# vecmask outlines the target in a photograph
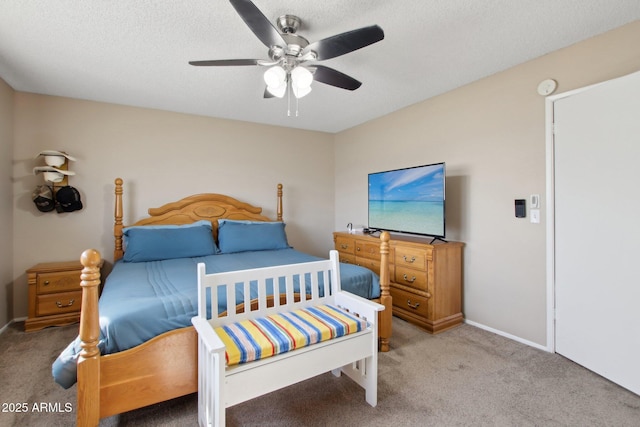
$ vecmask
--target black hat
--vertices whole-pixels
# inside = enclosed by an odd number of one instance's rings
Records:
[[[69,186],[66,186],[59,188],[56,194],[56,198],[59,207],[58,212],[70,212],[82,209],[83,205],[82,204],[79,192],[73,187]]]
[[[52,211],[55,207],[55,203],[53,197],[53,193],[50,187],[46,185],[38,185],[32,194],[32,198],[35,204],[39,211],[43,212],[47,212]]]

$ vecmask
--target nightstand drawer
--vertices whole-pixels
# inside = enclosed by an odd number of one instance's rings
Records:
[[[76,291],[74,292],[65,292],[49,295],[38,295],[36,303],[37,308],[36,311],[37,316],[42,316],[73,312],[80,312],[82,296],[82,291]]]
[[[80,271],[71,271],[67,272],[40,273],[37,277],[36,288],[38,294],[42,294],[55,293],[67,291],[76,291],[80,290]]]
[[[79,261],[42,262],[26,270],[29,300],[29,308],[28,317],[25,321],[25,331],[29,332],[42,329],[46,327],[68,325],[79,321],[82,291],[80,286],[83,267]],[[101,261],[99,267],[103,267]]]

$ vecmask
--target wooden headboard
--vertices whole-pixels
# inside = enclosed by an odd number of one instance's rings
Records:
[[[211,222],[215,240],[217,237],[218,219],[229,219],[263,221],[274,221],[262,214],[262,208],[254,206],[225,195],[209,193],[189,196],[177,201],[168,203],[160,207],[148,209],[149,217],[142,219],[129,226],[156,225],[176,225],[187,224],[202,220],[207,220]],[[124,253],[123,244],[123,205],[123,182],[122,178],[115,178],[115,187],[114,237],[115,239],[114,262],[122,258]],[[277,216],[276,221],[282,221],[282,184],[277,185]]]

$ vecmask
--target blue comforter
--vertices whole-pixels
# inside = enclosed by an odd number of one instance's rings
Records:
[[[203,257],[174,259],[133,263],[117,262],[107,279],[99,302],[100,320],[100,339],[98,345],[102,354],[109,354],[130,349],[162,333],[191,325],[191,318],[197,315],[197,282],[196,265],[201,262],[205,262],[207,273],[213,273],[313,261],[322,259],[291,249],[274,250],[213,255]],[[368,299],[378,298],[380,294],[379,277],[366,268],[341,263],[341,281],[342,289]],[[53,364],[52,371],[55,381],[65,388],[71,387],[76,381],[76,364],[80,349],[80,341],[77,337],[59,356]]]

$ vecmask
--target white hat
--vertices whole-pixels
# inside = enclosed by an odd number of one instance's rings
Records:
[[[44,156],[45,163],[50,166],[60,166],[64,164],[65,158],[75,162],[76,160],[75,158],[63,152],[52,150],[45,150],[40,152],[36,158],[40,156]]]
[[[38,166],[33,168],[33,174],[44,173],[44,180],[51,182],[58,182],[62,181],[65,175],[70,176],[75,175],[75,172],[64,170],[59,169],[53,166]]]

